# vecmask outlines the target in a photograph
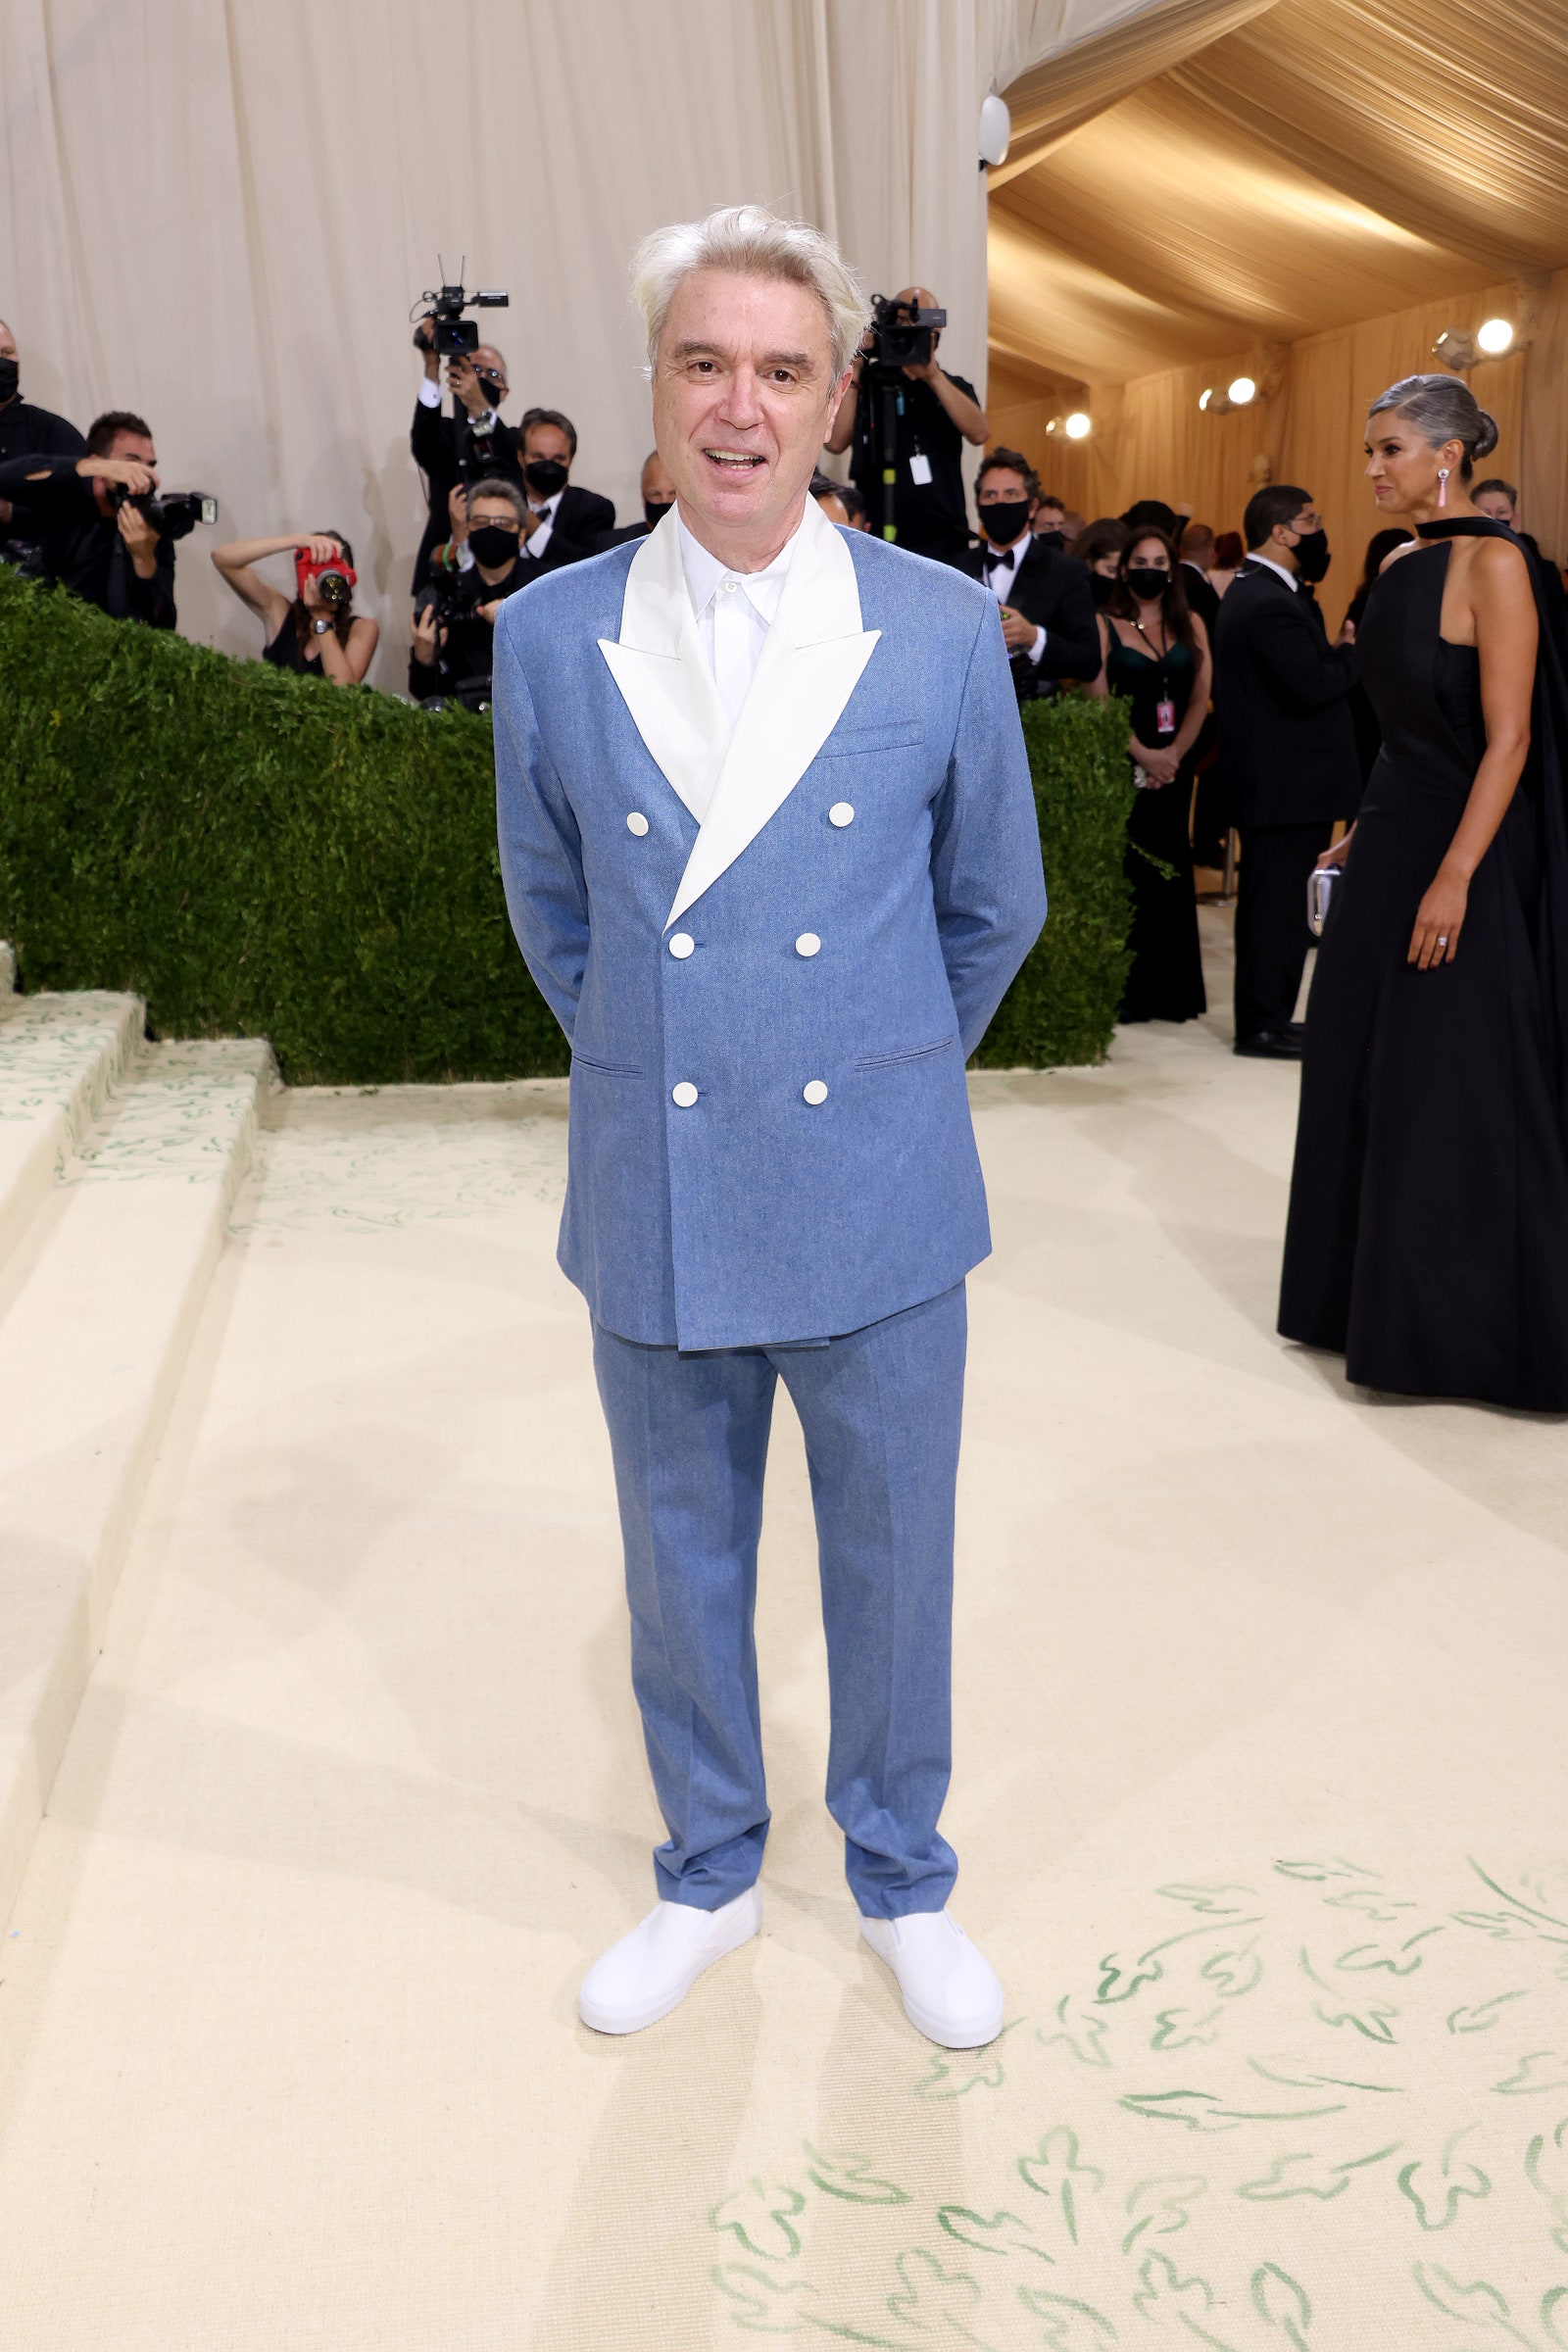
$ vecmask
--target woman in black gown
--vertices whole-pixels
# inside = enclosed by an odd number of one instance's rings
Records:
[[[1104,664],[1090,694],[1126,696],[1133,704],[1128,753],[1140,790],[1128,821],[1125,866],[1135,905],[1129,939],[1133,958],[1117,1018],[1122,1023],[1160,1019],[1185,1022],[1207,1009],[1198,928],[1190,830],[1193,779],[1189,759],[1208,706],[1212,662],[1202,621],[1188,608],[1173,543],[1158,529],[1137,529],[1122,552],[1115,588],[1100,616]]]
[[[1403,378],[1373,407],[1368,425],[1368,469],[1384,515],[1409,522],[1418,538],[1390,556],[1365,608],[1356,643],[1384,737],[1353,832],[1323,860],[1342,862],[1310,995],[1279,1322],[1285,1337],[1345,1354],[1350,1379],[1378,1390],[1568,1412],[1568,1111],[1562,1049],[1568,994],[1568,826],[1565,822],[1561,678],[1540,636],[1534,576],[1512,532],[1475,512],[1466,492],[1474,459],[1495,446],[1495,427],[1456,377]]]

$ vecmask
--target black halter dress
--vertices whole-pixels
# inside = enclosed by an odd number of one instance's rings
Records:
[[[1460,533],[1511,536],[1503,525],[1469,517],[1422,529],[1429,544],[1398,559],[1374,586],[1358,636],[1361,672],[1384,734],[1321,943],[1309,1004],[1279,1319],[1283,1336],[1346,1355],[1348,1377],[1377,1390],[1568,1412],[1568,1165],[1563,1007],[1568,1002],[1568,845],[1562,762],[1568,701],[1544,629],[1539,662],[1531,762],[1473,882],[1455,960],[1423,973],[1405,960],[1418,906],[1452,840],[1486,745],[1478,652],[1440,635],[1449,540]]]

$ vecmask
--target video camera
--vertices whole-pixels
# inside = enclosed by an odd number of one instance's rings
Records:
[[[433,321],[432,346],[437,355],[444,357],[464,355],[478,347],[479,323],[463,316],[467,309],[509,307],[510,297],[506,290],[476,290],[469,294],[461,283],[443,284],[437,289],[425,289],[419,300],[430,307],[416,313],[419,325],[426,319]]]
[[[212,524],[218,520],[219,501],[209,494],[194,492],[144,494],[132,496],[122,484],[114,484],[110,491],[111,504],[117,509],[127,502],[145,516],[162,538],[177,540],[189,535],[199,523]]]
[[[875,294],[871,297],[875,342],[870,358],[873,368],[900,372],[906,366],[929,364],[934,355],[934,333],[947,325],[947,312],[943,309],[927,309]]]

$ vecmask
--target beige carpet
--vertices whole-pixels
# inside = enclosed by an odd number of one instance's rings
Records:
[[[1296,1074],[1232,1058],[1219,1021],[1123,1034],[1104,1070],[974,1083],[998,1246],[972,1285],[972,1371],[960,1505],[956,1781],[946,1823],[964,1864],[955,1908],[1004,1972],[1013,2023],[974,2059],[937,2056],[907,2029],[856,1930],[823,1808],[824,1681],[803,1457],[783,1399],[770,1482],[760,1636],[774,1807],[765,1935],[648,2035],[611,2044],[576,2026],[572,1995],[586,1962],[648,1906],[654,1819],[628,1686],[612,1498],[580,1302],[552,1263],[564,1143],[561,1085],[290,1097],[242,1199],[83,1709],[0,1957],[0,2342],[8,2352],[693,2352],[759,2342],[1258,2352],[1489,2352],[1568,2345],[1568,1832],[1564,1826],[1564,1432],[1492,1411],[1369,1400],[1270,1332]]]

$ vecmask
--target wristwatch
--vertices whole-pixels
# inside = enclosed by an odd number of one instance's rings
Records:
[[[322,636],[333,628],[333,621],[328,617],[318,617],[312,622],[312,634],[316,636]]]

